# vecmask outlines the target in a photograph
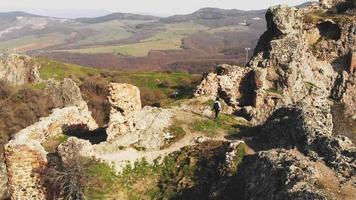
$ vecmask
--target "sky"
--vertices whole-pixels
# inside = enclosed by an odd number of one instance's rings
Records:
[[[52,16],[67,15],[72,15],[75,17],[82,15],[100,15],[112,12],[121,12],[145,14],[165,15],[182,14],[192,13],[200,8],[207,7],[213,7],[229,9],[239,9],[244,10],[265,9],[272,5],[282,4],[297,5],[307,1],[305,0],[0,0],[0,12],[15,11],[23,11]]]

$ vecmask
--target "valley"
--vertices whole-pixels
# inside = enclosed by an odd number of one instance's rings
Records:
[[[33,15],[25,13],[2,13],[4,20],[0,22],[0,50],[9,53],[15,52],[54,59],[58,61],[98,68],[135,71],[142,70],[164,71],[165,70],[201,73],[207,70],[207,67],[202,68],[203,64],[211,67],[220,62],[235,64],[245,64],[245,47],[251,47],[255,46],[259,36],[266,27],[263,19],[265,10],[252,11],[229,10],[205,8],[188,15],[181,15],[162,18],[151,16],[120,13],[116,13],[101,17],[95,18],[62,19]]]

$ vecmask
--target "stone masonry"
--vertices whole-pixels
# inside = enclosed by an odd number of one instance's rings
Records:
[[[3,160],[2,159],[1,157],[0,160],[0,181],[1,179],[0,184],[0,199],[6,198],[8,196],[7,185],[7,181],[6,166]]]
[[[47,199],[47,195],[46,188],[43,184],[41,178],[42,171],[47,167],[47,153],[41,145],[42,142],[49,138],[65,132],[68,128],[75,127],[83,127],[92,130],[99,128],[88,110],[83,110],[75,106],[71,106],[60,109],[55,109],[50,116],[43,118],[35,124],[24,129],[15,135],[13,140],[10,141],[5,147],[5,161],[7,169],[8,183],[8,188],[12,200],[21,200],[25,199],[38,200]]]
[[[46,189],[41,180],[41,175],[47,164],[46,154],[42,146],[34,141],[30,142],[28,141],[23,144],[17,141],[13,141],[5,146],[5,155],[7,167],[8,180],[9,182],[8,187],[10,194],[12,200],[22,200],[26,199],[37,200],[42,200],[46,199]]]

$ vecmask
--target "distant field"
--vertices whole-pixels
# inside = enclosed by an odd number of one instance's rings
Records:
[[[118,55],[127,56],[131,56],[140,57],[147,56],[150,50],[181,50],[181,43],[183,38],[203,30],[208,30],[208,27],[203,26],[198,24],[190,23],[177,23],[175,24],[170,24],[166,25],[166,31],[157,33],[157,34],[149,38],[142,40],[138,43],[122,45],[113,45],[94,47],[88,48],[67,50],[63,50],[63,51],[75,53],[86,53],[90,54],[105,53],[112,53]]]
[[[112,41],[118,40],[130,37],[133,34],[129,32],[125,26],[128,25],[123,21],[116,20],[112,21],[95,24],[93,24],[82,26],[77,27],[75,28],[80,29],[82,28],[90,30],[94,32],[92,35],[81,40],[79,40],[70,45],[70,46],[77,45],[90,45],[90,44],[103,42]],[[129,23],[135,24],[135,22],[131,22]]]
[[[66,35],[58,33],[49,33],[51,34],[39,35],[32,35],[10,40],[0,42],[0,51],[9,52],[25,52],[29,50],[32,50],[41,49],[59,44],[63,43],[65,40],[70,38],[71,36]]]

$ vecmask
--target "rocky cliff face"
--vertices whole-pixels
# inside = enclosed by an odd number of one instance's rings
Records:
[[[321,1],[320,5],[314,4],[303,9],[291,8],[284,6],[276,6],[269,9],[266,14],[267,30],[261,37],[255,50],[254,54],[247,67],[231,66],[217,66],[214,71],[204,76],[202,83],[197,89],[195,96],[221,97],[235,114],[247,117],[252,123],[260,126],[246,132],[246,136],[254,138],[252,144],[258,152],[244,161],[239,172],[244,181],[243,192],[246,199],[353,199],[355,190],[356,154],[355,146],[350,139],[335,131],[339,125],[332,115],[331,106],[342,105],[342,112],[333,116],[351,124],[355,123],[354,112],[354,106],[356,102],[354,91],[355,80],[354,67],[355,15],[350,14],[354,6],[342,7],[346,4],[351,5],[349,1]],[[229,105],[229,102],[239,102],[242,93],[246,91],[246,86],[251,94],[246,104],[238,103]],[[225,69],[229,69],[229,74],[219,73]],[[221,79],[228,80],[228,84],[221,84]],[[344,188],[339,193],[337,188]],[[245,74],[240,71],[250,72]]]
[[[39,70],[40,66],[38,66],[33,58],[23,55],[11,54],[13,55],[6,55],[8,56],[3,55],[0,59],[0,80],[5,81],[12,85],[20,85],[28,83],[35,83],[40,81]]]
[[[291,8],[284,6],[276,6],[269,9],[266,14],[267,30],[260,39],[248,67],[226,67],[218,66],[215,71],[205,76],[201,85],[197,88],[196,96],[206,95],[219,96],[237,113],[248,113],[255,124],[263,123],[273,110],[282,106],[294,104],[301,101],[315,102],[329,97],[336,93],[339,98],[350,85],[346,85],[353,76],[350,70],[354,46],[355,30],[355,16],[343,14],[329,14],[320,7],[314,8],[309,7],[304,9]],[[241,102],[241,95],[249,90],[247,98],[244,103],[229,104],[229,102]],[[229,68],[229,74],[222,74],[223,68]],[[252,71],[249,73],[241,73],[241,71]],[[234,83],[240,83],[233,87]],[[231,81],[221,81],[221,79]]]

